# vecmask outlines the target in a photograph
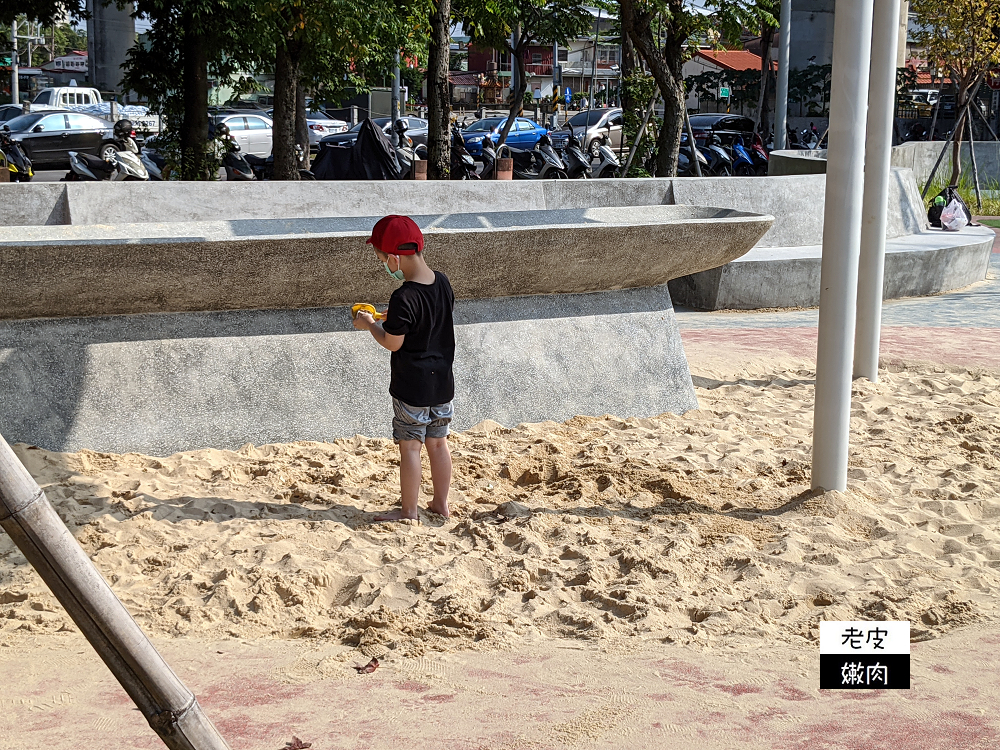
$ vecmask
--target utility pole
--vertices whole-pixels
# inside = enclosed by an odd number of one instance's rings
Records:
[[[17,32],[18,22],[16,18],[12,21],[11,28],[11,41],[12,45],[11,60],[11,103],[15,105],[19,103],[19,70],[17,44]]]
[[[398,48],[395,53],[391,97],[391,110],[390,115],[393,127],[391,129],[391,141],[394,146],[398,145],[398,136],[394,126],[400,115],[400,53]]]
[[[553,105],[553,119],[552,123],[553,127],[558,127],[558,122],[560,110],[560,105],[561,73],[558,56],[558,42],[553,42],[552,88]]]
[[[781,0],[779,23],[779,64],[776,97],[776,106],[774,126],[774,149],[778,150],[786,148],[788,97],[788,79],[789,73],[791,0]]]
[[[600,31],[600,24],[602,8],[598,8],[598,13],[595,30],[595,35],[593,57],[592,74],[590,88],[589,107],[593,109],[594,105],[595,81],[597,69],[598,48]]]

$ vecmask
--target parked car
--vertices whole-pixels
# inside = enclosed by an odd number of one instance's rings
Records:
[[[311,150],[318,150],[321,139],[328,135],[347,132],[350,128],[347,122],[333,118],[322,111],[307,112],[307,121],[309,129],[309,140]],[[266,113],[273,121],[273,109],[269,109]]]
[[[241,149],[242,153],[265,157],[269,156],[272,151],[273,122],[262,113],[249,112],[241,112],[221,113],[213,115],[211,119],[213,127],[225,123]]]
[[[592,159],[598,159],[602,136],[608,135],[611,149],[621,148],[624,121],[623,110],[618,107],[608,109],[594,109],[579,113],[568,120],[562,128],[554,130],[551,134],[554,148],[564,149],[569,135],[566,125],[571,127],[575,136]]]
[[[23,108],[18,105],[9,104],[7,105],[0,105],[0,123],[8,121],[23,114]]]
[[[414,147],[421,144],[427,145],[428,120],[409,116],[399,118],[407,122],[406,134],[413,142]],[[356,142],[361,126],[361,122],[344,132],[326,136],[320,140],[320,144],[351,146]],[[372,118],[374,124],[390,137],[392,121],[389,117]]]
[[[462,131],[462,136],[466,149],[474,158],[481,159],[484,139],[489,138],[496,144],[507,120],[507,117],[493,117],[480,120],[470,125]],[[506,140],[506,144],[519,149],[529,150],[534,148],[540,138],[549,132],[546,128],[527,118],[518,117],[513,124]]]
[[[698,114],[690,117],[691,127],[696,140],[703,144],[706,139],[712,134],[718,135],[722,145],[726,147],[731,147],[737,136],[741,136],[745,144],[753,142],[754,132],[754,122],[749,118],[737,115],[724,114]]]
[[[39,166],[54,167],[69,167],[69,151],[85,153],[106,159],[118,151],[114,144],[111,124],[97,117],[77,112],[46,110],[42,112],[23,114],[4,123],[11,131],[11,139],[20,142],[36,170]]]

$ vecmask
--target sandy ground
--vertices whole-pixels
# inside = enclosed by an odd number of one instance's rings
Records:
[[[997,686],[975,669],[1000,640],[995,604],[1000,564],[1000,370],[893,361],[878,384],[855,383],[849,491],[818,494],[808,491],[814,365],[796,350],[794,332],[778,353],[730,346],[723,360],[713,340],[685,337],[701,409],[648,419],[601,417],[505,428],[490,422],[452,438],[456,477],[451,519],[425,513],[420,524],[373,524],[372,515],[393,505],[398,490],[396,452],[390,441],[369,439],[195,451],[168,457],[51,452],[17,445],[19,455],[140,624],[161,643],[239,748],[280,748],[294,728],[317,747],[618,747],[641,744],[727,747],[742,721],[748,747],[994,747],[997,726],[976,713]],[[111,730],[137,747],[157,746],[63,612],[6,537],[0,537],[0,655],[8,705],[0,714],[0,750],[22,746],[10,732],[32,718],[31,741],[54,748],[93,747]],[[816,690],[819,620],[900,619],[912,622],[918,692],[878,694],[878,702]],[[897,715],[896,744],[822,744],[823,726],[845,741],[858,733],[826,720],[845,707],[867,721],[887,710]],[[381,655],[383,668],[358,682],[349,666]],[[917,744],[905,733],[905,717],[937,727]],[[414,719],[406,707],[436,711],[437,719]],[[62,712],[78,715],[72,734]]]

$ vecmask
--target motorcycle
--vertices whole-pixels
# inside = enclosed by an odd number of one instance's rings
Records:
[[[535,148],[529,151],[510,147],[504,144],[502,148],[506,150],[506,154],[513,159],[513,179],[567,179],[566,165],[554,150],[551,140],[547,134],[541,136]],[[502,155],[498,148],[498,156]]]
[[[768,174],[769,154],[764,145],[762,137],[758,133],[754,133],[753,142],[749,153],[753,161],[758,176],[765,176]]]
[[[166,168],[166,160],[156,152],[150,149],[143,147],[140,152],[139,157],[149,176],[150,181],[160,181],[164,180],[163,172]]]
[[[4,125],[0,135],[0,150],[5,158],[6,164],[5,168],[9,170],[9,179],[13,182],[29,182],[34,175],[31,161],[27,156],[21,144],[11,138],[9,126]]]
[[[600,160],[597,166],[593,168],[592,176],[595,178],[616,178],[621,176],[621,165],[619,160],[610,146],[608,135],[604,133],[599,141],[598,153]]]
[[[485,139],[482,146],[482,153],[481,158],[484,166],[480,174],[480,179],[495,179],[496,175],[497,161],[498,157],[492,139]]]
[[[708,174],[715,176],[728,176],[732,175],[733,160],[721,145],[721,140],[718,135],[713,133],[708,139],[705,145],[698,144],[698,148],[704,155],[708,162]]]
[[[737,136],[732,144],[733,173],[738,176],[757,176],[757,169],[753,159],[744,144],[742,136]]]
[[[593,176],[590,156],[585,156],[582,147],[571,126],[567,124],[565,127],[570,131],[563,153],[563,157],[566,167],[566,174],[569,179],[586,179]]]
[[[477,180],[481,177],[477,174],[475,161],[466,148],[460,131],[457,127],[453,129],[451,152],[451,163],[450,174],[452,180]]]
[[[149,174],[139,155],[139,149],[133,137],[133,128],[130,120],[119,120],[113,127],[113,142],[116,152],[107,160],[88,154],[69,151],[70,169],[63,181],[149,181]]]
[[[692,159],[692,149],[688,143],[686,133],[681,138],[681,144],[678,154],[678,165],[677,174],[684,177],[697,176]],[[701,176],[708,175],[708,160],[699,148],[695,147],[693,151],[701,168]]]
[[[414,161],[427,159],[427,150],[425,145],[421,144],[415,147],[411,139],[405,135],[408,126],[404,119],[397,119],[393,125],[393,129],[397,136],[397,144],[395,148],[396,157],[401,169],[401,174],[406,178],[412,175]]]

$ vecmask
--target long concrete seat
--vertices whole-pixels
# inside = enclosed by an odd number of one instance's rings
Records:
[[[788,307],[814,307],[819,305],[822,245],[807,245],[791,247],[756,247],[740,258],[724,266],[673,280],[669,284],[672,297],[680,304],[706,310],[745,310]],[[884,299],[890,299],[930,295],[967,286],[985,278],[994,237],[993,231],[983,227],[968,227],[958,232],[931,230],[886,240]]]

